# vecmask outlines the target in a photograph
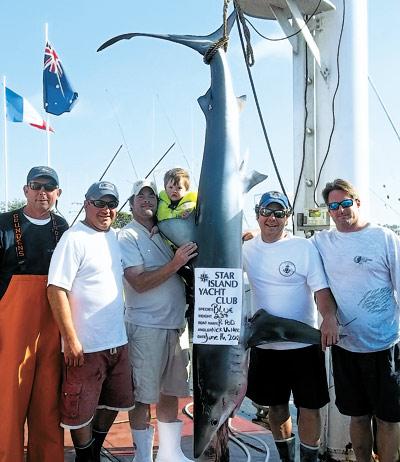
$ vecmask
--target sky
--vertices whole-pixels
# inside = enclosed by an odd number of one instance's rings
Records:
[[[174,147],[154,172],[156,182],[161,189],[163,175],[167,169],[178,166],[190,169],[194,190],[197,186],[204,144],[205,121],[196,99],[207,91],[210,80],[209,69],[198,54],[188,48],[166,42],[137,38],[119,43],[100,53],[95,52],[103,42],[116,35],[129,32],[149,32],[206,35],[221,26],[223,1],[211,0],[148,0],[144,1],[118,0],[111,2],[102,0],[15,2],[0,0],[3,13],[0,17],[0,75],[5,75],[10,88],[26,98],[43,116],[42,91],[42,70],[46,23],[48,23],[49,39],[61,59],[73,87],[79,94],[79,100],[72,112],[50,119],[55,132],[51,137],[51,165],[58,171],[63,192],[59,202],[59,209],[70,222],[74,219],[89,185],[98,180],[119,146],[124,145],[105,177],[118,186],[122,201],[129,196],[132,183],[147,174],[173,142]],[[287,191],[293,192],[292,64],[290,44],[286,41],[269,42],[251,32],[256,64],[251,68],[272,147]],[[400,27],[400,1],[352,0],[368,2],[369,60],[369,74],[396,126],[400,128],[400,94],[398,90]],[[400,224],[399,143],[374,93],[369,90],[370,120],[369,132],[371,177],[370,186],[371,212],[379,223]],[[236,28],[233,28],[229,45],[228,58],[237,95],[248,94],[248,101],[241,115],[241,151],[250,168],[269,174],[267,181],[248,194],[245,200],[245,213],[248,224],[254,224],[253,207],[262,191],[280,188],[266,148],[251,91]],[[7,123],[9,199],[21,199],[27,171],[33,166],[47,164],[47,142],[45,133],[24,124]],[[275,21],[251,20],[264,35],[279,38],[284,35]],[[0,134],[0,201],[4,201],[3,117]]]

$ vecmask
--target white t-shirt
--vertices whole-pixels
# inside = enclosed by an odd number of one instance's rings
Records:
[[[399,341],[399,307],[396,301],[400,288],[400,240],[391,230],[379,226],[370,225],[357,232],[341,232],[334,230],[318,232],[312,239],[320,253],[323,261],[329,284],[338,306],[338,316],[341,338],[338,345],[353,352],[367,352],[380,351],[388,348]]]
[[[290,235],[273,243],[267,243],[263,241],[260,234],[252,240],[244,242],[243,249],[244,268],[247,273],[254,299],[253,305],[255,310],[264,309],[270,314],[300,321],[317,328],[317,312],[313,298],[313,293],[328,286],[320,257],[312,243],[305,239]],[[259,346],[263,348],[284,350],[303,347],[308,345],[292,342],[279,342]]]
[[[107,232],[99,232],[79,222],[63,234],[53,254],[49,269],[48,284],[54,285],[67,290],[72,314],[73,323],[85,353],[100,351],[120,346],[127,343],[127,339],[123,316],[124,306],[123,299],[121,255],[115,230],[111,229]]]
[[[186,304],[184,284],[178,275],[174,274],[163,283],[142,293],[138,293],[124,278],[125,300],[126,311],[125,316],[126,320],[142,327],[153,327],[167,329],[179,329],[185,326],[185,315]],[[173,257],[172,249],[165,243],[160,234],[156,234],[150,238],[150,232],[139,223],[134,220],[120,231],[118,237],[121,249],[123,269],[143,265],[145,271],[156,270],[171,261]]]

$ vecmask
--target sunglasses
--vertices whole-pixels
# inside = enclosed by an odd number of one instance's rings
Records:
[[[352,206],[353,204],[353,199],[352,199],[348,198],[350,199],[345,199],[340,202],[334,202],[328,203],[328,209],[331,211],[337,211],[341,205],[342,208],[348,208]]]
[[[31,190],[38,191],[43,187],[45,191],[50,192],[51,192],[57,189],[58,187],[59,186],[53,183],[43,183],[32,181],[28,183],[28,185]]]
[[[272,214],[275,218],[279,218],[281,219],[286,217],[288,213],[286,210],[272,210],[265,207],[259,207],[257,211],[255,212],[264,217],[270,217]]]
[[[106,201],[102,200],[90,200],[92,201],[88,201],[97,208],[103,208],[107,207],[110,209],[114,209],[118,207],[119,203],[119,201],[117,200]]]

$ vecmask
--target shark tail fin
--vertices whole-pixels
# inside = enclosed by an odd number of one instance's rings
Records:
[[[106,48],[121,40],[125,40],[140,36],[156,38],[169,41],[187,46],[197,51],[204,56],[212,46],[224,37],[224,26],[222,26],[214,32],[206,36],[183,35],[138,33],[127,33],[112,38],[102,44],[97,51],[101,51]],[[227,19],[227,33],[228,35],[233,26],[236,16],[234,11]]]
[[[321,344],[321,335],[320,331],[302,322],[290,319],[275,316],[268,313],[263,309],[259,309],[255,314],[248,322],[248,332],[246,342],[246,348],[268,343],[281,342],[296,342],[308,344]]]

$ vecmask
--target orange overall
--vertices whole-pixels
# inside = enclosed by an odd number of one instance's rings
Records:
[[[1,420],[0,433],[0,462],[23,462],[24,440],[24,424],[27,419],[28,430],[27,462],[64,462],[63,439],[63,432],[59,425],[59,411],[58,407],[60,384],[61,358],[59,332],[47,300],[46,292],[47,276],[37,275],[14,275],[0,303],[0,416]]]

